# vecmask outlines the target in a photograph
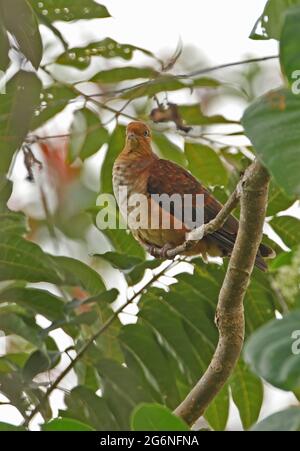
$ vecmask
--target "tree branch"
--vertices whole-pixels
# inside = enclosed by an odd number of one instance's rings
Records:
[[[181,404],[176,408],[174,413],[191,425],[200,417],[227,381],[235,366],[243,346],[244,338],[244,318],[243,301],[254,265],[257,252],[261,241],[268,196],[269,176],[267,172],[257,160],[248,169],[243,177],[241,191],[241,203],[240,226],[234,248],[220,293],[216,314],[216,323],[219,330],[219,340],[216,351],[208,368],[202,377]]]

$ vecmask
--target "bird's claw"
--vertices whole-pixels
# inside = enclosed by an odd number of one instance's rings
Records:
[[[170,244],[166,243],[162,248],[159,248],[153,245],[148,245],[147,248],[148,253],[152,256],[156,258],[168,259],[168,251],[172,249],[173,248]]]

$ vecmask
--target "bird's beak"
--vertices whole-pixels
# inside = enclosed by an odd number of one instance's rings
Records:
[[[134,132],[130,132],[127,134],[127,138],[130,140],[135,140],[136,138],[136,134]]]

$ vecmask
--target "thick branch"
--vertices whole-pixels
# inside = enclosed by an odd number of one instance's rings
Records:
[[[243,178],[241,190],[241,208],[239,232],[220,293],[216,314],[216,321],[219,331],[219,340],[216,351],[206,372],[181,404],[176,409],[174,413],[191,425],[200,417],[227,381],[233,370],[240,355],[244,339],[244,320],[243,301],[254,265],[256,256],[261,240],[267,202],[269,179],[267,172],[257,160],[248,169]]]

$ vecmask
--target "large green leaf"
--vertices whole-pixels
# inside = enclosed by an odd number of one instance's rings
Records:
[[[207,116],[202,112],[201,107],[199,103],[195,104],[187,105],[180,105],[178,109],[181,117],[187,125],[199,125],[203,126],[215,124],[221,124],[238,123],[235,121],[227,119],[221,115]]]
[[[281,411],[270,416],[266,418],[262,421],[252,427],[251,431],[257,431],[278,432],[280,431],[285,432],[300,431],[300,407],[290,407],[289,409]]]
[[[55,418],[49,422],[42,425],[42,430],[45,431],[95,431],[95,429],[90,426],[89,425],[77,420],[69,418]]]
[[[6,335],[14,334],[19,336],[26,340],[34,345],[39,348],[42,346],[42,341],[40,333],[41,333],[42,329],[32,323],[28,324],[28,317],[23,316],[12,313],[1,313],[0,318],[0,330],[4,331]]]
[[[300,6],[296,7],[298,8],[293,8],[286,13],[284,23],[282,30],[280,42],[280,60],[282,69],[291,85],[295,82],[295,79],[299,79],[300,58],[299,53],[298,46],[300,38],[300,30],[299,26],[300,14]],[[296,93],[299,94],[299,87]]]
[[[254,372],[262,377],[273,385],[284,390],[295,390],[300,388],[300,368],[299,335],[300,311],[294,311],[280,320],[274,320],[255,332],[249,339],[245,348],[245,359],[250,365]]]
[[[63,282],[65,285],[74,286],[79,286],[86,290],[92,295],[97,295],[105,290],[105,286],[103,281],[100,275],[96,271],[86,264],[78,260],[69,257],[59,256],[51,256],[51,260],[56,264],[62,274]]]
[[[26,217],[23,214],[19,213],[11,212],[7,212],[5,213],[0,213],[0,233],[14,233],[20,235],[24,235],[27,231]]]
[[[164,406],[157,404],[142,404],[136,408],[132,416],[131,424],[134,431],[189,431],[188,426],[181,419],[177,417],[168,409]]]
[[[99,72],[90,79],[91,83],[92,82],[103,84],[112,84],[121,82],[126,80],[143,79],[149,79],[158,76],[158,72],[150,67],[142,67],[126,66],[124,67],[117,67]]]
[[[215,151],[211,148],[207,146],[200,144],[186,142],[185,145],[185,154],[187,158],[189,164],[188,169],[205,185],[213,186],[216,185],[226,185],[228,178],[228,174],[219,157]]]
[[[300,241],[300,221],[298,218],[284,215],[285,216],[274,217],[270,222],[270,224],[278,235],[280,236],[287,246],[291,248],[298,245]]]
[[[33,315],[40,314],[52,321],[62,320],[64,316],[64,304],[63,300],[47,291],[34,288],[30,288],[14,287],[15,288],[10,288],[0,291],[0,304],[8,302],[9,303],[15,303],[24,307]]]
[[[273,180],[270,182],[269,194],[267,212],[267,216],[273,216],[280,212],[281,212],[288,209],[289,207],[293,205],[294,201],[294,199],[287,196],[286,195],[281,188],[277,186]]]
[[[125,127],[121,126],[117,126],[111,136],[108,144],[108,148],[103,165],[102,165],[100,177],[101,185],[101,192],[106,193],[113,193],[112,180],[112,175],[113,165],[117,157],[122,150],[124,146],[125,140]]]
[[[38,104],[41,87],[41,83],[37,76],[31,72],[19,71],[6,85],[6,94],[1,96],[0,111],[0,139],[1,149],[0,172],[0,180],[7,173],[13,154],[21,145],[29,129],[31,118],[33,114],[35,106]]]
[[[43,0],[42,2],[38,0],[29,0],[32,6],[37,14],[45,16],[51,21],[63,21],[67,22],[75,20],[85,19],[102,18],[111,17],[106,7],[92,0],[83,0],[79,3],[72,0]]]
[[[216,431],[221,431],[225,430],[229,416],[230,401],[230,397],[228,385],[225,385],[223,388],[209,405],[205,412],[204,417],[208,422],[211,427]]]
[[[276,183],[285,191],[288,196],[300,196],[299,171],[300,173],[300,152],[299,147],[300,131],[298,124],[300,117],[300,97],[295,95],[290,91],[286,89],[278,89],[280,90],[270,92],[253,102],[247,109],[244,114],[242,121],[246,133],[253,145],[258,156],[274,178]],[[272,139],[270,139],[270,129],[272,132]]]
[[[70,49],[59,56],[56,61],[57,64],[72,66],[81,69],[86,69],[89,65],[93,56],[100,56],[108,59],[117,57],[126,60],[131,60],[135,51],[140,51],[146,55],[152,56],[152,53],[144,49],[128,44],[121,44],[110,38],[106,38],[101,41],[91,43],[85,47],[75,47]]]
[[[248,429],[257,421],[261,408],[263,400],[263,385],[261,379],[252,373],[244,362],[240,361],[236,367],[230,381],[230,386],[233,400],[239,411],[240,416],[244,429]]]
[[[300,4],[300,0],[268,0],[268,1],[261,16],[255,25],[250,37],[254,39],[280,39],[282,27],[284,22],[285,14],[288,9],[292,7]],[[257,33],[258,26],[260,26],[262,30],[262,35]]]
[[[67,410],[64,412],[60,412],[67,418],[72,418],[90,426],[98,431],[113,431],[118,429],[116,421],[108,406],[106,401],[98,396],[91,390],[83,386],[76,386],[65,398],[65,402],[67,406]]]
[[[56,266],[48,255],[43,252],[39,246],[34,243],[30,242],[15,234],[9,233],[0,233],[1,240],[0,243],[0,280],[24,280],[30,282],[48,282],[58,284],[62,282],[62,279]]]
[[[186,166],[187,162],[184,153],[181,148],[168,139],[166,135],[161,133],[157,133],[153,132],[153,144],[157,147],[159,155],[162,158],[173,161],[178,164],[182,166]]]
[[[39,66],[43,52],[43,47],[36,16],[27,0],[11,0],[8,2],[2,2],[2,7],[3,21],[7,30],[14,36],[20,49],[24,55],[32,64],[37,69]]]
[[[71,134],[69,144],[69,159],[72,163],[79,156],[83,161],[98,151],[108,140],[108,132],[101,124],[99,116],[97,115],[87,108],[77,110],[74,114],[73,121],[71,127]]]

